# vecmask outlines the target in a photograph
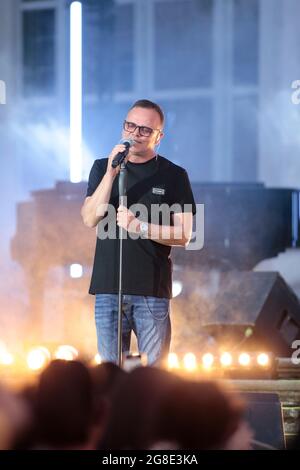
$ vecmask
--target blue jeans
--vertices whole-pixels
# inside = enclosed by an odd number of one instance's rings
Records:
[[[171,329],[169,311],[170,299],[146,296],[130,295],[123,295],[122,341],[122,352],[128,352],[130,348],[131,331],[134,331],[137,338],[139,353],[146,353],[149,366],[159,362],[168,353],[169,349],[171,334]],[[118,294],[96,294],[95,303],[95,317],[98,347],[99,353],[103,361],[117,362],[118,330]]]

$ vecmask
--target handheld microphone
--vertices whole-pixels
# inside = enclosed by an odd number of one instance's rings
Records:
[[[112,162],[112,167],[115,168],[122,163],[128,154],[129,150],[130,147],[134,144],[134,140],[132,139],[122,139],[120,143],[124,145],[125,145],[126,149],[122,152],[119,152],[115,157]]]

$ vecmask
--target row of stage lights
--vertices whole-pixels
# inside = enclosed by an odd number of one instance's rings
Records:
[[[227,352],[223,352],[219,354],[213,354],[209,352],[204,353],[199,361],[194,353],[189,352],[185,354],[180,358],[176,353],[169,353],[166,366],[168,370],[179,371],[194,372],[201,371],[205,372],[233,370],[251,370],[255,369],[265,370],[269,370],[274,363],[272,355],[263,352],[257,353],[242,352],[234,354]],[[78,351],[74,346],[68,345],[59,345],[51,352],[46,346],[39,346],[29,349],[23,358],[28,369],[32,371],[38,371],[44,368],[52,359],[73,360],[80,359],[80,355]],[[5,366],[13,366],[16,361],[15,357],[5,348],[0,348],[0,365]],[[95,365],[101,363],[100,355],[96,354],[89,363]]]
[[[207,352],[202,355],[200,363],[198,362],[195,354],[186,352],[181,361],[176,353],[169,353],[167,365],[170,370],[182,369],[188,371],[205,370],[209,371],[214,369],[216,370],[234,368],[247,369],[257,367],[264,369],[270,368],[272,362],[271,355],[264,352],[258,353],[254,353],[242,352],[235,354],[228,352],[223,352],[217,355]]]
[[[28,350],[24,357],[27,368],[32,371],[38,371],[43,369],[51,360],[58,359],[65,360],[69,361],[79,359],[79,353],[77,349],[73,346],[69,345],[59,345],[51,354],[50,350],[46,346],[40,346],[34,347]],[[5,366],[14,366],[18,361],[14,355],[5,348],[2,347],[0,350],[0,365]],[[92,365],[101,364],[101,358],[97,353],[91,361]]]

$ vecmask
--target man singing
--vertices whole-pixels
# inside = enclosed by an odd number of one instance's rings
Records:
[[[95,295],[95,318],[99,353],[103,361],[117,362],[118,325],[119,253],[118,229],[117,236],[100,236],[99,231],[118,226],[124,229],[127,236],[123,241],[123,285],[122,348],[123,352],[129,351],[131,333],[132,329],[137,337],[139,352],[147,355],[149,365],[157,364],[164,358],[169,349],[171,333],[169,306],[172,295],[172,265],[170,257],[171,246],[187,246],[191,238],[193,215],[197,212],[188,176],[185,170],[156,153],[156,147],[163,137],[164,115],[162,109],[156,104],[148,100],[139,100],[130,108],[123,125],[122,138],[132,140],[126,160],[127,176],[127,205],[119,206],[118,182],[119,166],[113,168],[112,163],[116,156],[126,148],[124,144],[118,144],[112,150],[108,158],[95,160],[90,173],[86,197],[81,212],[84,223],[89,227],[98,226],[98,233],[92,278],[89,293]],[[145,209],[137,212],[130,209],[136,204]]]

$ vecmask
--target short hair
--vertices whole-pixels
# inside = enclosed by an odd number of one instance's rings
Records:
[[[164,120],[165,120],[163,111],[159,105],[149,100],[145,99],[142,99],[137,101],[131,106],[130,110],[137,107],[148,109],[152,109],[156,111],[158,114],[160,118],[162,126],[164,125]]]
[[[60,446],[81,444],[87,441],[93,416],[93,387],[92,380],[89,369],[82,363],[78,361],[73,361],[53,360],[40,375],[35,400],[35,410],[37,422],[37,433],[42,442],[49,445]]]

